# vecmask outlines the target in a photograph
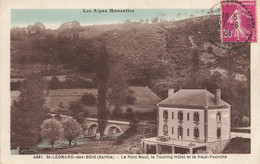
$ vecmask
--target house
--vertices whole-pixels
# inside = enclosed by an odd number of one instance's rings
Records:
[[[175,93],[173,89],[169,89],[167,98],[157,104],[158,108],[157,121],[157,137],[142,139],[141,142],[145,153],[150,154],[178,154],[195,153],[200,150],[210,152],[218,152],[222,151],[227,143],[230,139],[231,113],[231,106],[221,99],[221,90],[217,89],[214,95],[205,89],[181,89]]]

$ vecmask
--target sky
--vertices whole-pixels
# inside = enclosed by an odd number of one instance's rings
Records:
[[[11,14],[11,26],[14,27],[18,26],[19,27],[25,27],[33,24],[37,22],[43,23],[46,28],[54,29],[58,28],[61,24],[66,22],[77,21],[83,26],[87,25],[102,24],[107,24],[122,23],[127,20],[134,21],[138,21],[141,19],[146,20],[146,19],[150,20],[155,17],[162,18],[165,20],[173,20],[171,19],[177,20],[189,18],[191,14],[196,17],[199,16],[206,15],[209,10],[205,9],[130,9],[135,11],[133,12],[128,12],[124,13],[120,12],[119,13],[111,12],[103,13],[93,12],[94,9],[89,9],[93,11],[89,13],[83,12],[83,9],[12,9]],[[182,15],[177,16],[179,12]]]

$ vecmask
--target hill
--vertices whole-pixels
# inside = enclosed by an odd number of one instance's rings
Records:
[[[167,76],[174,74],[179,77],[185,77],[189,72],[188,68],[191,66],[191,59],[193,52],[192,48],[196,47],[200,52],[200,68],[211,70],[218,68],[227,69],[224,61],[225,57],[228,52],[212,43],[212,39],[216,43],[220,43],[219,26],[219,15],[215,15],[207,17],[206,24],[205,21],[206,17],[198,17],[172,22],[166,22],[150,24],[135,22],[121,24],[82,26],[76,21],[63,23],[57,30],[48,30],[40,23],[24,28],[11,28],[11,43],[12,77],[19,76],[13,72],[23,69],[23,75],[20,76],[26,76],[26,72],[31,72],[25,65],[40,64],[48,64],[54,68],[60,65],[65,65],[65,69],[73,69],[73,65],[79,64],[82,68],[86,70],[86,65],[90,72],[94,70],[91,65],[94,54],[91,49],[91,40],[95,40],[99,38],[106,40],[109,52],[116,55],[118,57],[122,57],[128,67],[129,73],[129,79],[140,79],[151,78],[155,75],[161,74]],[[241,52],[241,48],[232,50],[239,57],[237,67],[234,71],[237,73],[243,73],[249,61],[249,47],[247,46]],[[61,70],[52,73],[55,74],[63,74]],[[37,29],[34,33],[28,32],[31,29]],[[83,60],[87,63],[86,64],[78,63]],[[147,84],[150,79],[141,82]],[[44,68],[39,68],[45,72]],[[84,41],[87,39],[90,41]]]
[[[123,64],[126,70],[128,86],[147,86],[163,98],[167,96],[167,88],[173,88],[177,90],[180,88],[206,88],[213,93],[216,88],[221,88],[223,92],[223,99],[233,106],[233,118],[237,117],[242,118],[244,115],[250,117],[250,44],[244,43],[225,44],[225,49],[220,46],[221,42],[220,37],[220,15],[212,15],[208,16],[196,17],[178,21],[152,23],[128,22],[121,24],[82,26],[77,21],[64,23],[58,30],[50,30],[42,28],[34,33],[29,33],[27,28],[15,28],[11,29],[11,77],[25,77],[35,71],[41,72],[44,76],[63,75],[74,73],[80,74],[86,76],[90,79],[95,79],[95,71],[97,67],[95,63],[97,55],[96,53],[97,45],[102,41],[106,46],[111,63],[111,67],[117,62]],[[38,24],[35,27],[43,27]]]

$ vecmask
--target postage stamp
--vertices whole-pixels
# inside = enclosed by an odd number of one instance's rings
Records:
[[[256,1],[254,0],[243,0],[239,1],[235,0],[228,0],[226,1],[222,1],[221,3],[222,15],[221,20],[222,18],[222,27],[221,32],[222,42],[256,42],[257,40],[256,31]]]

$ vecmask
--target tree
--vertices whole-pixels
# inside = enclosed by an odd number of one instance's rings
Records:
[[[213,46],[209,46],[207,49],[207,53],[213,54],[214,52],[213,48],[211,47]]]
[[[21,94],[18,101],[14,103],[11,107],[11,143],[19,147],[32,146],[36,145],[40,140],[40,134],[41,126],[47,115],[48,110],[45,106],[45,98],[48,93],[47,86],[47,82],[43,78],[41,74],[37,73],[30,75],[27,79],[22,82],[20,89]]]
[[[121,108],[115,108],[114,110],[113,108],[112,115],[116,118],[120,118],[121,117],[123,113]]]
[[[130,105],[133,105],[135,103],[136,99],[136,97],[134,95],[135,91],[134,91],[130,89],[127,91],[126,99],[126,103]]]
[[[193,88],[198,88],[200,84],[199,84],[201,80],[201,79],[198,78],[199,74],[200,65],[198,64],[200,64],[199,61],[200,63],[199,50],[196,48],[194,48],[192,54],[190,64],[190,74],[188,82],[187,86],[188,85]]]
[[[54,145],[54,144],[57,140],[61,139],[62,136],[64,131],[61,123],[55,119],[49,119],[45,120],[41,126],[41,135],[42,137],[50,142],[52,146],[52,150]]]
[[[153,18],[152,17],[151,21],[154,25],[155,24],[159,22],[159,18],[157,17]]]
[[[127,20],[124,22],[124,24],[128,24],[133,23],[129,20]]]
[[[144,23],[144,20],[142,19],[139,20],[140,23]]]
[[[109,81],[109,57],[108,53],[107,48],[104,42],[100,41],[100,43],[98,47],[99,50],[97,50],[96,69],[97,84],[98,92],[98,102],[97,106],[98,110],[98,131],[100,134],[101,140],[103,137],[105,128],[109,113],[106,105],[107,101],[108,79]]]
[[[82,137],[82,127],[80,125],[75,119],[71,118],[68,118],[63,121],[62,122],[62,126],[64,130],[64,137],[69,143],[69,147],[71,147],[71,143],[74,138],[76,142],[76,139],[78,139]]]
[[[132,108],[127,108],[125,114],[126,118],[131,119],[131,120],[135,118],[135,113]]]
[[[127,85],[127,78],[125,70],[121,63],[122,62],[119,62],[113,66],[110,70],[109,85],[110,87],[108,95],[109,108],[111,104],[113,104],[115,109],[120,109],[120,108],[124,103],[125,105],[126,99],[128,86]]]
[[[81,98],[81,102],[85,105],[95,105],[96,103],[96,98],[93,94],[89,93],[84,93],[84,94]]]
[[[55,76],[53,76],[49,83],[49,88],[52,89],[59,89],[60,87],[60,83],[59,78],[58,78]]]
[[[78,101],[74,101],[70,102],[69,110],[72,111],[69,113],[71,113],[70,115],[74,118],[80,123],[82,124],[88,115],[88,111],[86,110],[84,110],[83,105]]]
[[[177,16],[179,19],[181,17],[181,13],[178,13]]]

